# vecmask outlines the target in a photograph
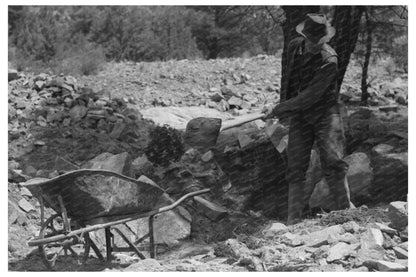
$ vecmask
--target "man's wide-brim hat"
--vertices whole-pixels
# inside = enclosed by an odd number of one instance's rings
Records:
[[[306,15],[306,19],[302,22],[296,26],[296,31],[303,36],[315,43],[325,43],[329,41],[335,34],[335,30],[328,22],[324,14],[313,14],[311,13]]]

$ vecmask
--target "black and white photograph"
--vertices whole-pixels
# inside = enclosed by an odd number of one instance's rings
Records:
[[[163,4],[113,3],[74,5],[70,3],[19,4],[7,4],[8,95],[7,99],[8,203],[7,218],[8,272],[397,272],[409,272],[408,209],[409,194],[408,149],[408,5],[399,1],[389,5],[315,5],[312,1],[304,5],[242,3]]]

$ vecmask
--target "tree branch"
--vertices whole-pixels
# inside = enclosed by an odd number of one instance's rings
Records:
[[[264,6],[269,15],[271,16],[273,21],[275,24],[279,24],[280,26],[281,22],[279,20],[275,19],[274,15],[273,14],[269,9],[268,6]]]

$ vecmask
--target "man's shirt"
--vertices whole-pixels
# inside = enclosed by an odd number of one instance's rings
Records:
[[[297,115],[302,115],[310,121],[314,121],[326,112],[331,111],[336,111],[338,96],[336,89],[337,63],[337,57],[335,51],[327,44],[323,45],[321,51],[316,54],[306,53],[304,49],[304,39],[300,37],[291,41],[289,47],[287,73],[286,81],[282,86],[282,93],[287,96],[287,99],[283,99],[278,109],[280,114]]]

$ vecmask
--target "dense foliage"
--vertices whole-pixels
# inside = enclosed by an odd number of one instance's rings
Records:
[[[151,162],[157,165],[166,166],[171,162],[177,161],[184,154],[184,148],[181,133],[177,130],[166,125],[164,126],[156,126],[149,134],[150,141],[148,145],[145,150],[146,155]]]
[[[246,6],[214,6],[206,7],[158,6],[9,6],[9,50],[10,59],[23,66],[26,61],[49,63],[56,62],[60,64],[70,58],[85,60],[97,59],[104,57],[108,60],[148,61],[178,59],[211,58],[257,54],[262,53],[273,54],[279,47],[279,27],[263,8]]]
[[[94,74],[105,61],[162,61],[174,59],[213,59],[217,58],[249,56],[260,54],[275,54],[283,48],[283,33],[281,25],[285,20],[285,12],[278,6],[68,6],[9,6],[8,14],[9,40],[9,59],[19,71],[29,66],[32,70],[38,64],[58,73]],[[405,26],[399,26],[395,20],[400,17],[391,6],[371,7],[371,18],[383,18],[383,23],[378,22],[375,38],[378,49],[384,53],[395,56],[395,61],[399,63],[407,62],[407,16]],[[331,16],[335,6],[322,6],[321,10]],[[365,35],[365,29],[360,31]]]

